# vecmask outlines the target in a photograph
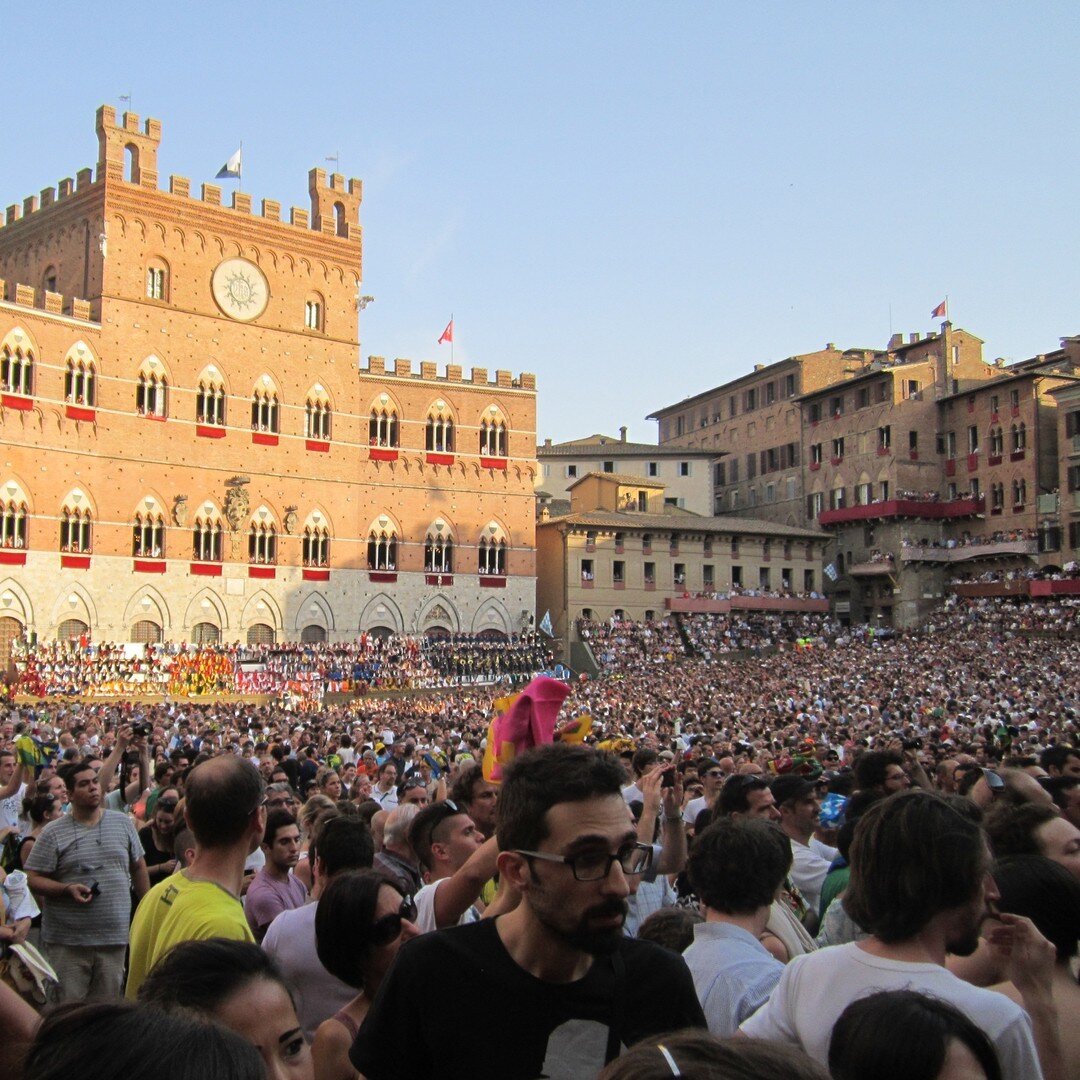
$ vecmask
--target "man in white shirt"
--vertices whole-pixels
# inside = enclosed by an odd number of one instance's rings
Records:
[[[22,802],[28,786],[23,782],[25,769],[13,750],[2,750],[0,754],[0,831],[18,832]]]
[[[634,778],[632,782],[622,789],[623,798],[628,805],[635,801],[642,801],[644,797],[640,786],[641,778],[658,762],[658,755],[656,751],[648,748],[642,748],[634,752],[631,761],[631,767]]]
[[[725,780],[725,774],[719,762],[712,758],[703,758],[698,764],[698,774],[704,788],[704,794],[688,802],[683,811],[683,819],[688,829],[693,830],[698,816],[703,810],[712,808],[716,801]]]
[[[484,886],[495,874],[498,846],[494,837],[486,841],[472,819],[451,800],[443,800],[426,807],[417,814],[410,827],[409,842],[425,870],[427,882],[414,897],[417,910],[415,925],[424,933],[479,919],[481,913],[476,906]]]
[[[895,795],[872,806],[860,821],[851,850],[851,878],[844,905],[858,924],[871,932],[869,939],[794,958],[787,966],[769,1001],[739,1028],[741,1033],[751,1037],[796,1043],[823,1065],[827,1064],[829,1039],[835,1022],[849,1003],[877,990],[912,989],[954,1004],[985,1032],[995,1047],[1005,1080],[1040,1080],[1042,1073],[1028,1013],[1003,995],[967,984],[945,969],[946,954],[969,955],[978,947],[980,928],[999,894],[990,874],[990,855],[982,829],[964,809],[947,799],[919,791]],[[1015,927],[1016,919],[1005,915],[1005,931]],[[1039,1031],[1046,1031],[1046,1017],[1039,1016]]]
[[[780,814],[780,827],[790,839],[793,857],[791,880],[802,894],[810,910],[815,912],[819,909],[823,883],[838,852],[814,839],[813,834],[818,822],[820,807],[815,785],[803,776],[785,773],[772,782],[770,789]]]
[[[397,765],[391,760],[386,760],[379,768],[377,782],[371,792],[371,799],[379,803],[382,808],[389,811],[397,807],[399,799],[397,785]]]

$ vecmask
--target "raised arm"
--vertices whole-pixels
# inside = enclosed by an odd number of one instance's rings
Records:
[[[498,851],[497,838],[492,837],[473,853],[458,871],[439,885],[434,898],[434,909],[437,930],[454,925],[479,897],[484,886],[495,874]]]

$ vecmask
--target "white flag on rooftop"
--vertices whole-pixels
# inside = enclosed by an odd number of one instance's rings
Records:
[[[238,150],[233,154],[216,174],[215,178],[239,178],[241,174],[242,164],[242,148],[238,148]]]

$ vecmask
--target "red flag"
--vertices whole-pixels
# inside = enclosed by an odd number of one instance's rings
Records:
[[[944,300],[934,308],[931,314],[931,318],[947,318],[947,300]]]
[[[453,319],[451,319],[440,338],[438,340],[438,344],[442,344],[448,342],[453,343]]]

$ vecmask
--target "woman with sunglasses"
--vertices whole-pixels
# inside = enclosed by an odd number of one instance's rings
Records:
[[[319,900],[315,920],[317,955],[328,972],[360,991],[352,1001],[317,1029],[312,1048],[316,1080],[353,1080],[357,1072],[349,1059],[348,1053],[378,989],[402,944],[418,934],[415,904],[374,870],[356,870],[335,875]]]
[[[174,788],[164,788],[159,791],[149,812],[151,820],[138,833],[144,852],[151,886],[172,874],[177,868],[177,861],[173,852],[176,827],[176,813],[179,801],[179,791]]]

